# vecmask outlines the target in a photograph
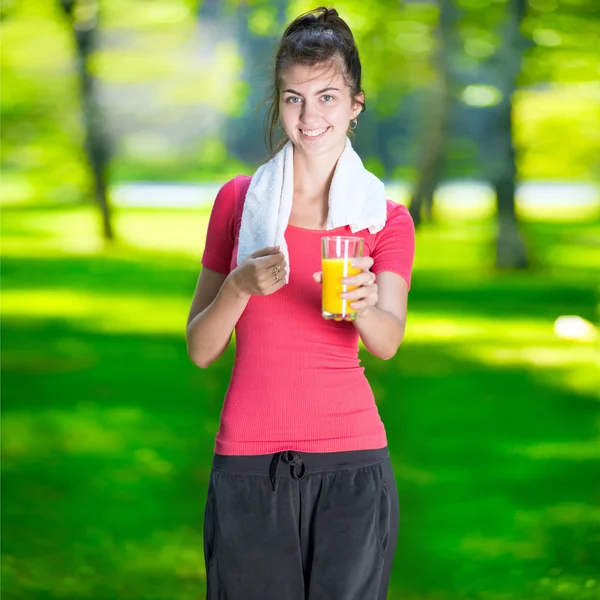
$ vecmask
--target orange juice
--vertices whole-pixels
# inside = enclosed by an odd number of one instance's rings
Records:
[[[359,274],[362,270],[350,265],[350,259],[344,258],[322,258],[322,310],[324,316],[329,315],[333,317],[344,317],[348,315],[351,319],[356,314],[356,310],[350,307],[350,301],[340,297],[341,293],[355,289],[358,286],[349,286],[341,284],[341,279],[345,277]]]

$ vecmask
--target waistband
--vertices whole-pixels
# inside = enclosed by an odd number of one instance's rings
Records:
[[[380,449],[326,453],[309,453],[290,450],[265,455],[235,456],[215,454],[213,460],[213,469],[241,474],[269,474],[274,493],[276,490],[276,475],[289,475],[297,479],[302,479],[309,473],[342,469],[348,467],[355,467],[367,466],[382,462],[389,457],[389,449],[385,447]]]

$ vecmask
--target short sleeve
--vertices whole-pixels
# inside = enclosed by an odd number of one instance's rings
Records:
[[[374,264],[371,270],[376,274],[383,271],[390,271],[398,274],[404,278],[410,290],[411,276],[415,251],[415,233],[413,220],[407,208],[402,205],[388,202],[388,215],[386,224],[382,230],[376,234],[371,255],[374,260]]]
[[[234,233],[234,223],[236,211],[236,201],[237,191],[235,178],[223,185],[217,194],[211,213],[206,234],[206,242],[201,262],[203,266],[220,273],[229,274],[235,240]]]

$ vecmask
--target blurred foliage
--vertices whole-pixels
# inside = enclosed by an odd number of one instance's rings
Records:
[[[119,210],[115,222],[125,242],[105,250],[94,233],[96,217],[91,207],[56,208],[31,206],[4,209],[2,221],[3,282],[2,317],[3,599],[183,600],[203,597],[202,514],[215,433],[233,360],[233,346],[208,370],[197,369],[186,357],[183,330],[196,276],[209,211]],[[527,221],[523,226],[540,259],[530,273],[499,274],[489,267],[495,229],[490,217],[458,221],[440,217],[420,231],[406,339],[397,357],[386,363],[361,350],[361,360],[370,378],[387,431],[402,503],[400,543],[389,598],[419,600],[596,600],[599,588],[600,534],[595,471],[600,461],[597,354],[594,340],[568,339],[555,335],[554,319],[568,313],[595,321],[595,289],[600,261],[598,222],[564,224]]]
[[[197,3],[190,0],[102,0],[100,18],[100,42],[90,67],[99,84],[100,102],[115,149],[111,167],[112,181],[137,180],[219,181],[240,172],[251,172],[265,157],[260,124],[269,90],[273,52],[285,23],[314,4],[304,1],[208,1]],[[87,196],[89,175],[82,150],[83,134],[71,35],[57,2],[15,0],[3,3],[1,77],[3,197],[5,201],[73,201]],[[600,102],[598,37],[599,4],[591,0],[530,0],[523,30],[529,42],[520,79],[514,131],[519,146],[518,171],[524,179],[598,180],[600,148]],[[390,0],[373,3],[338,1],[335,6],[354,30],[362,57],[368,110],[362,117],[355,145],[379,176],[413,179],[416,153],[427,115],[421,108],[434,80],[435,31],[440,10],[434,1],[402,3]],[[453,118],[446,177],[479,175],[478,156],[487,139],[479,124],[486,107],[497,102],[497,91],[487,80],[485,61],[502,41],[495,30],[505,0],[455,0],[461,15],[459,34],[462,43],[451,59],[460,75],[459,105]]]
[[[96,232],[96,216],[88,201],[90,185],[71,31],[57,3],[44,0],[5,0],[0,10],[3,46],[0,57],[2,128],[2,317],[3,599],[182,600],[203,597],[202,513],[215,433],[233,359],[233,347],[210,370],[198,370],[186,356],[183,330],[197,275],[209,210],[118,209],[114,215],[120,243],[105,248]],[[387,429],[402,501],[401,539],[389,599],[434,600],[593,600],[599,597],[600,532],[595,471],[599,461],[597,339],[558,336],[555,319],[568,314],[596,322],[600,231],[593,207],[580,218],[566,205],[520,207],[534,262],[529,273],[497,273],[492,269],[495,232],[492,200],[487,189],[457,208],[454,199],[465,190],[441,190],[434,223],[420,231],[406,340],[397,357],[385,363],[360,350]],[[101,0],[100,45],[90,65],[114,148],[111,181],[219,181],[254,168],[264,157],[260,119],[269,90],[271,57],[285,23],[315,3],[279,0]],[[514,129],[521,178],[598,181],[600,155],[599,6],[594,0],[529,0],[523,32],[528,42],[515,105]],[[435,2],[357,1],[338,1],[335,6],[355,31],[362,58],[368,110],[361,118],[356,144],[368,167],[381,177],[413,180],[420,137],[428,117],[424,106],[437,72],[434,57],[439,10]],[[479,176],[478,156],[486,145],[485,111],[502,100],[486,62],[503,41],[496,31],[506,0],[455,0],[460,14],[459,43],[451,58],[459,83],[452,121],[446,177]],[[400,184],[388,188],[406,197]]]

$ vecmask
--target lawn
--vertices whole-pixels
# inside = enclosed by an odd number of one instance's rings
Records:
[[[208,370],[199,370],[187,359],[183,329],[197,276],[208,212],[123,209],[117,215],[118,244],[106,249],[98,239],[96,214],[89,208],[5,207],[2,217],[3,599],[193,600],[203,597],[202,516],[214,437],[233,359],[232,348]],[[405,342],[393,361],[383,362],[361,352],[387,431],[400,493],[402,515],[399,548],[389,599],[394,600],[539,600],[600,598],[600,492],[597,475],[600,458],[597,354],[593,343],[557,337],[553,322],[563,314],[597,321],[596,288],[600,271],[600,225],[597,221],[573,223],[528,222],[524,228],[534,259],[530,271],[503,274],[493,271],[493,223],[486,220],[444,221],[420,230]]]

